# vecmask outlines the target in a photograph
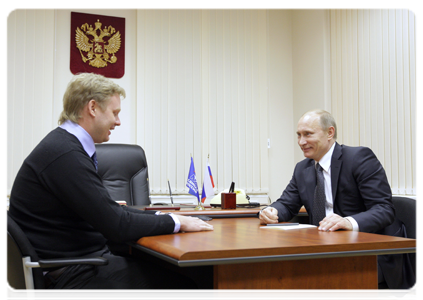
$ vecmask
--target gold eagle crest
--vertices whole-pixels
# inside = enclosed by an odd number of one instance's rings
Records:
[[[116,32],[116,29],[111,26],[105,27],[101,30],[102,23],[98,19],[94,28],[86,23],[76,29],[75,42],[76,40],[76,46],[79,50],[83,61],[85,64],[88,60],[90,65],[97,68],[106,67],[108,62],[111,63],[116,63],[117,59],[115,54],[120,49],[121,43],[121,38],[120,31]],[[110,37],[106,42],[103,38],[105,37]],[[87,52],[86,57],[82,52]],[[87,36],[93,36],[92,40]]]

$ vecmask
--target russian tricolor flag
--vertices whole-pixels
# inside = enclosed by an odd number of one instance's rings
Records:
[[[215,187],[211,170],[208,159],[207,158],[207,163],[206,165],[204,177],[203,181],[202,196],[201,202],[204,203],[207,197],[214,196],[214,192],[213,188]]]

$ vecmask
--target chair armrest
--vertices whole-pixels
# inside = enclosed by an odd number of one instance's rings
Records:
[[[38,262],[40,267],[43,268],[54,268],[67,266],[72,265],[84,264],[87,265],[97,265],[99,266],[108,264],[108,260],[106,258],[100,257],[94,257],[90,258],[69,258],[47,259],[40,259]]]

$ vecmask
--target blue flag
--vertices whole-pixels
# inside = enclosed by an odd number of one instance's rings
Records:
[[[191,163],[189,172],[186,186],[189,188],[189,193],[192,195],[197,197],[199,203],[200,201],[199,192],[198,187],[194,165],[193,159],[191,156]]]

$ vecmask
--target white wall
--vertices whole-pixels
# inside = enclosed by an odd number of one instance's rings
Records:
[[[167,178],[172,182],[175,192],[182,193],[186,192],[186,180],[192,155],[197,170],[197,179],[201,185],[207,155],[210,155],[210,164],[215,178],[216,192],[228,188],[232,181],[249,193],[266,193],[268,189],[268,161],[267,145],[268,131],[267,106],[268,102],[267,87],[268,70],[267,59],[267,16],[265,10],[171,10],[149,11],[139,10],[137,59],[139,72],[137,81],[138,93],[138,143],[145,147],[149,164],[157,167],[151,168],[150,177],[151,193],[167,193]]]
[[[273,66],[269,75],[269,125],[270,139],[269,160],[270,164],[269,171],[269,196],[272,202],[279,198],[291,178],[294,167],[295,132],[293,110],[294,112],[293,91],[293,78],[292,46],[291,42],[292,38],[292,13],[287,10],[269,10],[269,55],[272,59],[267,62]]]
[[[249,96],[254,106],[250,113],[259,112],[255,120],[245,119],[246,125],[262,136],[258,139],[250,134],[244,147],[235,142],[232,151],[250,151],[253,156],[246,161],[259,167],[259,174],[254,168],[237,171],[238,176],[246,176],[258,182],[258,190],[264,186],[273,200],[277,198],[289,180],[293,165],[292,160],[293,142],[290,138],[292,130],[292,110],[291,11],[227,11],[223,12],[203,11],[168,11],[169,24],[164,18],[150,18],[155,15],[164,15],[165,11],[123,10],[72,10],[72,11],[118,16],[126,18],[125,75],[120,79],[112,79],[126,89],[127,97],[122,103],[121,126],[112,134],[110,142],[127,143],[136,143],[146,147],[143,135],[145,118],[151,118],[152,111],[144,111],[145,95],[143,90],[145,86],[161,93],[173,93],[168,88],[174,86],[179,93],[182,88],[199,88],[201,98],[215,99],[221,103],[215,109],[216,114],[226,100],[237,98],[237,105],[243,105],[244,97]],[[36,49],[35,57],[47,47],[50,52],[46,57],[51,68],[49,72],[51,78],[45,84],[50,84],[51,94],[48,98],[35,95],[35,101],[42,106],[49,105],[48,125],[40,136],[35,137],[29,133],[32,138],[18,141],[16,137],[29,129],[25,124],[15,121],[16,126],[8,126],[8,144],[10,167],[8,171],[8,191],[10,191],[15,175],[23,160],[47,132],[57,126],[57,120],[62,108],[62,95],[72,75],[69,68],[70,26],[70,10],[49,11],[48,16],[34,17],[39,23],[47,21],[51,24],[43,26],[54,29],[47,40],[53,45],[49,46],[36,44],[30,49],[20,48],[24,55],[29,55]],[[222,140],[238,135],[223,128],[217,129],[208,121],[209,129],[202,124],[199,128],[201,137],[199,157],[196,162],[197,174],[202,177],[202,166],[210,146],[217,153],[223,150],[208,136],[214,129],[215,139]],[[155,39],[146,41],[144,34],[154,26],[166,27],[172,24],[166,30],[174,30],[173,26],[183,26],[177,33],[183,42],[179,42],[174,35],[169,36],[175,43],[172,49],[161,49],[160,46],[166,46],[167,39],[162,40],[154,34]],[[159,75],[158,70],[143,68],[154,59],[161,64],[165,63],[166,53],[170,54],[167,64],[175,66],[176,80],[161,82],[168,74]],[[201,46],[196,49],[195,39],[191,49],[182,43],[188,41],[181,31],[186,30],[190,21],[199,22],[201,28],[191,28],[200,36]],[[27,83],[33,81],[36,75],[28,72],[28,60],[18,68],[9,67],[9,73],[18,78],[24,77]],[[194,83],[188,85],[181,64],[190,63],[199,63],[201,73],[193,74]],[[12,20],[24,14],[34,14],[31,9],[18,14],[12,11],[7,30],[13,34],[17,22]],[[233,152],[220,161],[213,171],[218,175],[223,164],[234,166],[232,158],[238,154]],[[10,80],[8,102],[13,104],[16,100],[15,93],[20,90]],[[190,166],[185,161],[178,174],[183,187],[187,175],[186,169]],[[19,38],[11,34],[9,52],[14,62],[19,60],[11,54]],[[8,121],[19,120],[19,112],[10,109]],[[232,57],[240,51],[245,51],[243,58],[236,62]],[[40,132],[39,124],[31,122],[31,132]],[[174,50],[185,56],[185,62],[173,55]],[[241,81],[246,79],[243,93],[238,95]],[[218,189],[226,188],[226,183],[230,178],[225,177]],[[162,119],[155,125],[169,122],[165,116],[158,116]],[[21,106],[26,106],[28,100],[20,96]],[[25,149],[17,153],[16,148],[21,148],[19,143],[25,143]],[[32,116],[28,113],[25,120],[36,120],[36,116]],[[156,151],[148,152],[151,158],[160,154]],[[243,126],[232,123],[232,127],[244,130]],[[175,98],[186,101],[186,93]],[[252,74],[250,79],[244,78],[243,72]],[[195,122],[201,122],[201,116],[195,114]],[[149,160],[151,170],[159,168]],[[184,110],[179,101],[174,108]],[[271,149],[267,148],[267,138],[271,140]],[[240,71],[240,80],[233,76]],[[206,112],[203,104],[200,113]],[[151,138],[160,136],[153,132]],[[182,118],[177,121],[187,124]],[[217,90],[212,80],[216,80]],[[191,52],[200,50],[200,54]],[[243,32],[238,39],[238,32]],[[173,112],[170,106],[170,117]],[[228,136],[220,136],[229,132]]]
[[[18,10],[11,13],[8,18],[7,53],[8,51],[7,64],[8,71],[7,80],[7,187],[9,193],[13,180],[24,159],[41,139],[53,128],[56,117],[52,114],[54,103],[53,97],[54,75],[54,38],[55,34],[54,17],[54,10]]]
[[[330,35],[329,10],[294,10],[292,13],[292,49],[293,79],[293,89],[294,93],[293,97],[294,107],[293,113],[294,123],[293,137],[296,143],[296,133],[297,123],[300,117],[306,112],[310,110],[320,108],[331,112],[331,93],[330,58]],[[296,144],[295,149],[295,161],[299,161],[304,158],[303,154],[298,145]]]
[[[243,172],[259,180],[266,179],[259,183],[259,189],[265,187],[272,202],[277,199],[289,181],[296,161],[304,158],[296,142],[296,125],[301,114],[310,109],[321,107],[330,111],[334,104],[331,92],[330,19],[328,10],[269,10],[244,12],[240,11],[227,11],[216,13],[212,11],[168,11],[167,18],[151,18],[152,15],[164,15],[165,11],[137,10],[81,10],[72,11],[118,16],[126,18],[125,74],[123,78],[114,80],[126,89],[127,97],[122,103],[122,126],[111,135],[111,142],[145,144],[143,133],[145,116],[150,117],[149,110],[144,110],[143,85],[153,85],[153,91],[170,94],[182,92],[180,87],[194,91],[195,99],[201,98],[198,114],[194,114],[194,123],[200,123],[195,135],[202,138],[195,146],[197,175],[202,176],[206,155],[212,148],[216,157],[210,157],[215,171],[219,174],[222,165],[240,166],[230,157],[242,150],[237,142],[228,155],[215,145],[211,135],[229,142],[236,132],[225,135],[225,127],[220,127],[223,137],[212,123],[203,120],[214,96],[221,104],[214,107],[215,115],[225,99],[242,99],[235,105],[243,104],[247,89],[251,87],[251,99],[260,103],[259,121],[253,127],[259,126],[260,139],[252,139],[253,147],[259,145],[253,154],[254,162],[260,161],[260,177],[254,168]],[[8,19],[8,101],[7,122],[8,142],[7,192],[9,193],[15,176],[24,159],[45,134],[57,126],[57,119],[62,108],[62,95],[72,75],[69,68],[70,20],[70,10],[22,10],[12,12]],[[176,33],[181,36],[184,44],[188,36],[181,35],[181,30],[187,30],[188,20],[196,40],[184,45],[173,34],[168,36],[169,40],[153,40],[156,44],[142,39],[152,26],[159,26],[170,32],[174,31],[173,25],[182,26]],[[146,72],[145,62],[149,63],[151,55],[160,64],[167,63],[177,76],[175,80],[160,73]],[[251,47],[244,53],[254,53],[244,65],[233,59],[235,52],[238,56],[242,39],[250,40]],[[172,51],[177,51],[185,57],[183,63],[193,63],[186,71],[193,72],[193,66],[197,66],[199,71],[190,74],[193,82],[186,81],[187,74],[179,73],[181,62]],[[241,77],[235,77],[244,73],[246,67],[254,66],[251,79],[244,82],[240,89]],[[183,186],[188,166],[184,158],[182,171],[177,175]],[[219,175],[224,178],[218,189],[225,188],[230,177]],[[171,49],[163,48],[159,54],[156,50],[171,43],[176,42]],[[189,153],[194,144],[193,139],[183,152]],[[181,110],[180,102],[173,102],[172,107]],[[186,94],[177,94],[176,99],[186,99]],[[158,155],[159,151],[148,151],[148,155]],[[242,126],[232,123],[232,127],[241,130]],[[270,138],[270,149],[263,145]],[[162,115],[159,125],[168,120]],[[170,137],[161,139],[169,145]],[[161,185],[165,175],[158,176]],[[243,174],[242,170],[236,170],[235,174]],[[186,121],[177,120],[183,125],[187,125]],[[191,24],[201,24],[198,29]],[[150,169],[154,164],[149,160]],[[168,170],[161,165],[160,169]]]
[[[393,193],[403,195],[416,195],[416,117],[416,77],[415,14],[408,10],[378,10],[334,10],[330,12],[331,19],[332,113],[337,121],[338,129],[338,142],[353,146],[366,146],[371,148],[385,168]]]

